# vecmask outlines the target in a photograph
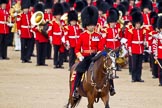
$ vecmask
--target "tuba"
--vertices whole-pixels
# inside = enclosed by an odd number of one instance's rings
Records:
[[[34,13],[31,18],[30,21],[33,26],[37,26],[38,27],[38,31],[42,33],[46,39],[47,37],[48,39],[48,35],[46,31],[47,31],[49,27],[48,25],[49,24],[45,22],[44,17],[44,13],[40,11],[38,11]]]

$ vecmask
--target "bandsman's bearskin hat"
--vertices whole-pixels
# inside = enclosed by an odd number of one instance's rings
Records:
[[[61,3],[56,3],[54,6],[53,11],[53,15],[63,15],[63,7]]]
[[[117,9],[115,8],[111,8],[109,11],[107,21],[107,23],[113,22],[117,22],[119,18],[119,13]]]
[[[92,25],[97,25],[98,17],[99,16],[98,13],[98,9],[96,7],[92,6],[88,6],[84,8],[81,13],[81,19],[83,28],[87,28],[85,27]]]
[[[66,13],[70,11],[70,5],[66,2],[64,2],[62,3],[63,7],[63,12]]]
[[[105,2],[106,2],[112,7],[113,7],[114,1],[115,0],[105,0]]]
[[[158,13],[162,13],[162,1],[158,3]]]
[[[76,0],[69,0],[69,3],[70,7],[74,7],[74,4]]]
[[[110,5],[106,2],[102,1],[104,2],[99,3],[101,4],[97,6],[99,7],[97,7],[98,9],[99,10],[103,12],[104,14],[110,9]]]
[[[39,11],[44,12],[44,5],[40,4],[42,3],[38,3],[34,6],[34,10],[35,12]]]
[[[75,4],[75,9],[77,12],[81,12],[82,10],[86,5],[83,1],[77,1]]]
[[[150,21],[152,26],[153,24],[154,29],[157,28],[157,24],[158,14],[155,12],[151,12],[150,15]]]
[[[141,13],[141,12],[136,11],[136,13],[135,11],[132,15],[132,23],[135,28],[135,24],[137,23],[141,23],[139,24],[143,25],[143,17]]]
[[[8,4],[9,0],[0,0],[0,4],[4,4],[2,3]]]
[[[31,0],[31,6],[34,7],[37,2],[36,0]]]
[[[126,9],[124,5],[120,4],[117,6],[117,8],[120,12],[121,10],[122,16],[125,16],[126,12]]]
[[[52,9],[53,5],[53,0],[46,0],[45,3],[45,9]]]
[[[158,29],[162,29],[162,17],[161,15],[158,19],[157,24]]]
[[[132,16],[134,12],[141,12],[140,8],[136,7],[135,6],[132,10],[131,8],[130,15]]]
[[[126,11],[130,10],[129,9],[129,2],[128,1],[124,1],[120,3],[125,6]]]
[[[96,3],[96,7],[97,7],[104,1],[102,0],[97,0]]]
[[[24,9],[29,8],[31,5],[31,0],[21,0],[21,8]]]
[[[149,10],[153,10],[153,6],[151,0],[142,0],[141,3],[141,10],[143,11],[144,8],[148,8]]]
[[[85,6],[88,6],[87,0],[81,0],[84,2]]]
[[[70,25],[70,21],[74,21],[72,20],[78,21],[78,15],[76,11],[74,10],[73,10],[69,12],[68,15],[68,22]]]

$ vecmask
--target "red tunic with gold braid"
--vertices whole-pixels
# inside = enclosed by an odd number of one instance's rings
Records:
[[[162,59],[162,33],[161,31],[158,35],[158,39],[157,48],[157,55],[158,59]]]
[[[119,47],[120,47],[120,43],[119,39],[121,38],[119,34],[119,32],[120,32],[118,28],[113,28],[107,27],[106,30],[106,38],[105,36],[104,41],[106,48],[115,49]]]
[[[86,30],[86,31],[80,34],[75,50],[76,55],[77,57],[84,56],[88,56],[92,53],[99,51],[102,51],[104,47],[103,46],[103,42],[101,41],[102,39],[101,35],[95,32],[91,33],[90,32]]]
[[[9,32],[9,28],[7,24],[8,19],[9,15],[8,11],[4,9],[0,8],[0,34],[8,34]]]
[[[18,18],[17,22],[17,26],[18,30],[22,31],[21,32],[20,36],[22,37],[20,38],[31,38],[32,36],[31,31],[30,33],[31,27],[31,23],[30,22],[31,16],[31,12],[26,13],[28,14],[24,13],[23,12],[19,18]]]
[[[131,49],[132,54],[143,54],[144,48],[144,43],[145,33],[145,29],[143,28],[138,29],[134,28],[127,30],[129,31],[128,42],[128,47],[130,51]]]
[[[52,28],[50,32],[49,31],[49,36],[52,36],[52,44],[55,45],[62,45],[62,39],[61,41],[63,34],[63,29],[61,25],[61,20],[60,22],[56,22],[55,19],[52,23]]]
[[[76,44],[78,40],[81,30],[79,29],[79,25],[72,26],[68,25],[70,26],[65,27],[65,39],[66,43],[70,45],[70,47],[75,48],[76,46]]]

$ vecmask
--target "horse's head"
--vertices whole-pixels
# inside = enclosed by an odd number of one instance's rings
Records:
[[[105,49],[92,59],[96,62],[94,62],[93,70],[91,75],[91,79],[92,85],[94,85],[97,91],[100,92],[104,89],[103,88],[107,87],[109,78],[113,71],[113,68],[115,68],[115,63],[116,51],[114,50],[109,49]]]

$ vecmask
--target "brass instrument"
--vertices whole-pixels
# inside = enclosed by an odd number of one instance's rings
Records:
[[[44,37],[48,39],[48,36],[47,31],[49,27],[47,22],[45,22],[44,17],[44,13],[40,11],[36,11],[38,12],[35,12],[32,16],[30,20],[32,25],[35,26],[39,27],[37,28],[39,32],[41,32],[44,36]]]
[[[12,27],[11,32],[17,32],[17,26],[16,22],[17,20],[17,16],[20,16],[22,14],[21,7],[21,2],[19,1],[14,5],[13,4],[12,8],[10,8],[9,13],[10,13],[9,22],[12,23],[11,19],[14,18],[13,24],[14,23]]]
[[[68,13],[66,13],[61,16],[61,20],[63,20],[67,26],[68,24]]]
[[[43,12],[39,11],[35,12],[32,16],[30,20],[32,25],[37,26],[38,26],[38,28],[41,32],[42,27],[41,26],[45,24],[44,17],[44,16]]]

